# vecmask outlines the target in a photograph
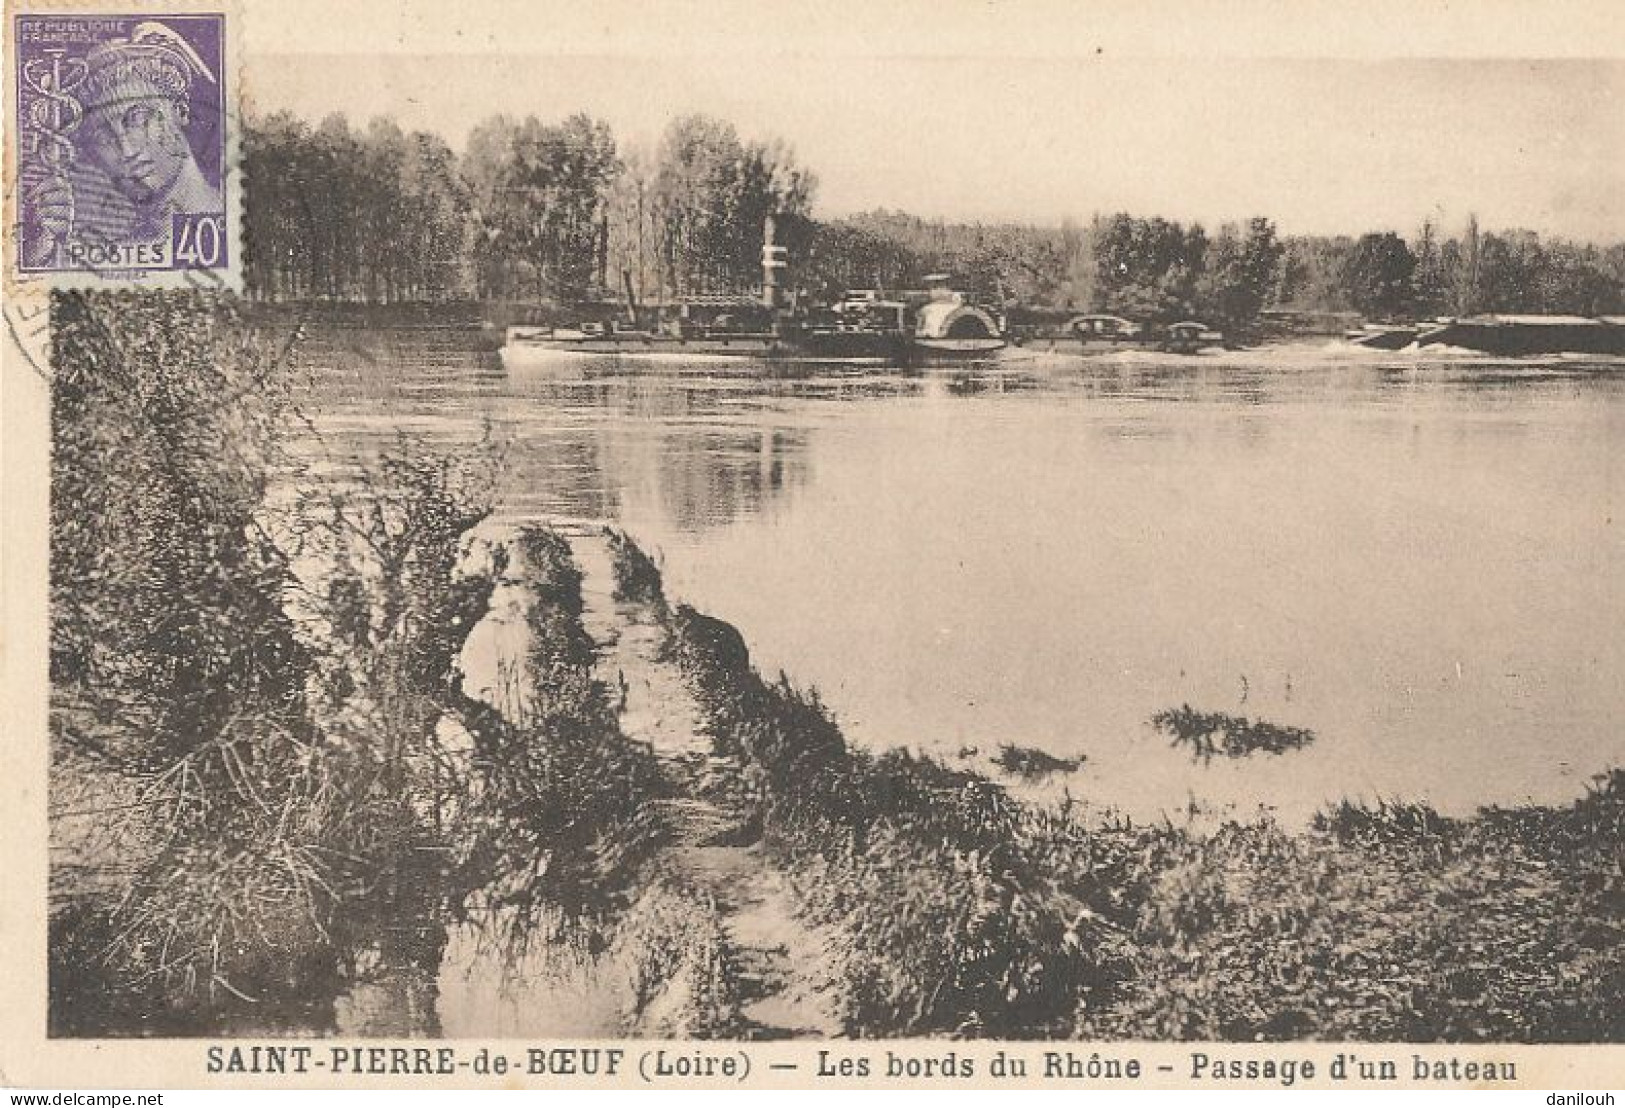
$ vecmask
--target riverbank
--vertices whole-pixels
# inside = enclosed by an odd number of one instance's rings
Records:
[[[1569,808],[1485,809],[1472,819],[1444,819],[1421,804],[1343,805],[1322,812],[1309,832],[1292,834],[1264,819],[1201,832],[1173,825],[1147,826],[1020,804],[991,780],[899,751],[875,755],[850,749],[814,694],[761,679],[737,630],[679,605],[667,623],[717,753],[742,765],[769,855],[789,873],[807,919],[828,934],[829,989],[847,1034],[1223,1040],[1342,1039],[1373,1041],[1618,1041],[1625,1036],[1625,932],[1621,932],[1619,843],[1625,840],[1625,771],[1612,769]]]
[[[790,358],[766,360],[719,352],[694,353],[685,349],[653,350],[629,343],[624,350],[600,351],[508,346],[509,327],[570,328],[581,323],[577,313],[557,304],[502,301],[460,301],[371,304],[329,301],[243,302],[243,319],[281,336],[298,336],[303,361],[316,366],[337,357],[374,363],[380,372],[397,373],[428,356],[453,359],[474,357],[487,369],[580,363],[622,366],[695,364],[710,372],[748,373],[767,377],[813,373],[821,366],[875,372],[922,372],[923,366],[906,366],[875,358]],[[1621,357],[1598,348],[1588,353],[1563,353],[1550,349],[1504,350],[1494,353],[1441,343],[1384,348],[1362,346],[1339,334],[1271,333],[1171,353],[1149,342],[1090,347],[1065,341],[1017,341],[993,353],[936,363],[972,369],[1052,370],[1081,365],[1108,365],[1256,369],[1299,368],[1304,361],[1324,365],[1410,366],[1471,364],[1600,366],[1618,368]]]
[[[861,749],[812,692],[758,673],[759,640],[772,630],[809,634],[769,583],[754,583],[774,614],[734,628],[668,598],[657,565],[627,540],[590,529],[488,524],[494,479],[480,450],[429,446],[393,427],[336,490],[283,456],[288,436],[321,433],[288,405],[285,360],[229,314],[170,297],[113,313],[96,297],[66,297],[57,307],[56,463],[53,472],[51,1029],[57,1035],[282,1033],[379,1035],[946,1036],[1621,1042],[1620,771],[1573,804],[1496,809],[1451,819],[1415,803],[1329,806],[1300,831],[1263,820],[1133,822],[1095,809],[1022,803],[994,778],[912,753]],[[1210,740],[1202,749],[1233,773],[1292,764],[1326,747],[1305,729],[1265,725],[1257,688],[1247,714],[1174,713]],[[1092,753],[1059,760],[1110,795],[1122,773]],[[1001,626],[1032,627],[999,608],[963,623],[983,655]],[[470,672],[470,643],[510,621],[488,674]],[[822,605],[817,617],[853,646],[877,629],[848,626]],[[753,434],[743,455],[755,475],[774,457]],[[296,495],[267,499],[273,467]],[[1012,747],[1010,764],[1039,769],[1045,760]],[[848,447],[869,491],[876,471]],[[819,560],[852,553],[808,541]]]
[[[321,434],[296,406],[292,383],[299,370],[285,338],[244,320],[232,305],[174,294],[133,304],[86,294],[53,305],[58,364],[54,411],[49,961],[51,1034],[69,1036],[271,1033],[439,1034],[435,978],[450,949],[498,948],[505,960],[535,944],[615,959],[628,985],[630,1017],[649,1034],[692,1035],[735,1024],[731,1002],[703,988],[715,959],[700,899],[643,867],[663,829],[647,813],[667,785],[651,753],[622,734],[581,619],[580,576],[561,537],[536,527],[489,547],[475,532],[490,511],[488,457],[476,451],[454,459],[403,435],[377,457],[356,460],[340,499],[299,483],[306,466],[288,447]],[[500,588],[522,594],[523,650],[503,663],[509,697],[493,705],[466,690],[460,654]],[[273,472],[294,484],[269,497]]]

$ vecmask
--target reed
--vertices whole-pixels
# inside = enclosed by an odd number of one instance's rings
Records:
[[[606,527],[603,532],[612,552],[615,585],[613,595],[616,600],[647,605],[655,609],[658,615],[664,617],[666,606],[662,575],[657,563],[623,532]]]
[[[668,877],[655,878],[628,911],[616,935],[616,958],[627,978],[629,1001],[625,1017],[628,1027],[639,1035],[681,1039],[723,1039],[737,1037],[746,1029],[742,1009],[741,970],[713,899]]]
[[[469,629],[484,615],[494,582],[489,574],[460,572],[469,533],[489,508],[482,474],[402,436],[376,463],[358,467],[354,494],[339,501],[311,494],[274,507],[265,492],[287,435],[314,432],[288,399],[286,353],[237,319],[233,305],[188,293],[116,299],[90,294],[59,298],[52,307],[60,385],[54,396],[58,461],[53,468],[53,794],[117,798],[98,821],[54,803],[53,836],[77,861],[52,873],[51,1026],[76,1033],[185,1032],[282,1019],[292,1009],[319,1023],[346,966],[365,948],[394,959],[435,959],[456,847],[464,836],[466,761],[439,733],[461,704],[456,658]]]
[[[995,783],[900,750],[877,756],[850,750],[815,693],[798,691],[783,678],[769,685],[752,669],[742,641],[732,628],[679,605],[672,620],[676,654],[703,708],[717,751],[737,759],[756,790],[765,841],[792,873],[808,916],[830,936],[828,989],[839,998],[840,1017],[851,1034],[920,1034],[1043,1035],[1066,1029],[1077,996],[1103,981],[1103,970],[1080,899],[1054,889],[1034,854],[1019,847],[1014,829],[1023,812]]]
[[[1189,704],[1156,713],[1151,719],[1152,726],[1170,736],[1174,745],[1187,747],[1194,758],[1207,763],[1217,756],[1241,758],[1257,753],[1280,754],[1304,748],[1315,741],[1315,733],[1306,729],[1275,724],[1222,713],[1197,712]]]
[[[606,914],[620,908],[635,873],[660,836],[649,804],[664,788],[652,750],[623,736],[606,687],[594,677],[595,648],[582,622],[581,574],[566,540],[555,530],[540,525],[523,528],[516,539],[530,596],[524,614],[530,634],[521,693],[510,717],[486,713],[474,729],[475,830],[467,885],[484,890],[481,899],[517,913],[517,919]]]
[[[1083,755],[1073,758],[1060,758],[1039,748],[1023,747],[1007,743],[1001,744],[998,754],[991,759],[994,765],[1027,781],[1037,781],[1057,773],[1069,773],[1077,771],[1086,760]]]

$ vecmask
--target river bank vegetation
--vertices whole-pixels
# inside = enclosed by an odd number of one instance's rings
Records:
[[[991,784],[920,758],[837,751],[813,703],[783,686],[762,685],[743,695],[776,703],[765,724],[741,725],[738,705],[717,692],[715,725],[748,736],[750,756],[764,759],[765,832],[800,878],[809,914],[833,928],[848,1031],[859,1035],[950,1034],[1102,1038],[1618,1041],[1625,962],[1621,956],[1618,848],[1625,781],[1616,770],[1569,810],[1490,811],[1471,821],[1400,817],[1394,808],[1341,807],[1303,836],[1265,824],[1228,824],[1210,835],[1163,827],[1101,826],[1015,804]],[[699,678],[723,685],[713,660],[694,650]],[[815,737],[808,755],[793,736],[803,726]]]
[[[1625,1040],[1625,943],[1620,845],[1625,839],[1625,771],[1611,769],[1568,807],[1495,809],[1456,819],[1404,800],[1328,808],[1303,832],[1264,822],[1138,825],[1104,812],[1034,806],[987,777],[913,754],[852,748],[815,692],[758,674],[741,631],[665,597],[658,565],[624,535],[609,535],[615,601],[651,611],[698,710],[711,757],[673,761],[628,738],[584,618],[583,573],[564,535],[535,524],[497,540],[479,530],[492,505],[484,451],[446,459],[403,437],[334,498],[306,481],[289,436],[317,434],[301,414],[286,340],[243,323],[232,304],[178,293],[60,295],[53,303],[50,1014],[53,1034],[180,1034],[330,1027],[335,994],[384,966],[433,972],[454,928],[471,927],[507,945],[566,945],[626,997],[623,1031],[717,1038],[744,1033],[745,973],[715,899],[673,858],[671,809],[709,798],[757,863],[782,870],[819,951],[807,964],[846,1034],[1250,1040],[1295,1038],[1539,1042]],[[524,637],[502,697],[484,701],[466,690],[459,653],[501,590],[517,590]],[[1171,737],[1225,758],[1292,757],[1309,733],[1181,708],[1167,717]]]
[[[740,761],[759,807],[763,839],[794,875],[806,914],[829,935],[830,989],[849,1034],[1241,1040],[1314,1038],[1398,1041],[1618,1041],[1624,1036],[1625,942],[1620,911],[1620,843],[1625,840],[1625,770],[1600,775],[1571,808],[1485,809],[1469,820],[1446,819],[1422,804],[1338,805],[1300,834],[1263,822],[1226,822],[1213,832],[1031,807],[983,777],[900,751],[877,754],[849,748],[815,694],[758,676],[737,631],[680,604],[669,617],[675,651],[696,692],[718,753]]]
[[[556,123],[496,116],[475,128],[458,153],[447,136],[404,131],[385,118],[358,129],[338,113],[313,126],[286,113],[248,121],[244,137],[247,177],[247,277],[257,298],[284,301],[514,301],[568,308],[621,300],[628,286],[642,304],[699,294],[750,292],[758,283],[764,216],[778,216],[778,239],[796,260],[791,284],[811,297],[829,297],[847,288],[917,288],[926,274],[947,273],[982,302],[1011,307],[1013,325],[1039,324],[1052,312],[1106,311],[1161,324],[1194,317],[1238,334],[1258,332],[1269,309],[1346,325],[1338,312],[1382,320],[1493,312],[1600,314],[1625,311],[1625,244],[1586,244],[1546,238],[1528,230],[1481,231],[1473,218],[1453,234],[1432,223],[1345,236],[1283,236],[1266,215],[1212,228],[1122,212],[1054,226],[945,222],[884,210],[828,219],[814,215],[817,178],[782,141],[746,139],[728,122],[697,114],[675,118],[652,149],[627,149],[604,123],[579,113]]]
[[[336,498],[305,482],[288,440],[315,433],[298,408],[289,342],[244,324],[233,304],[182,293],[60,295],[52,304],[53,362],[49,984],[52,1034],[188,1034],[223,1028],[306,1029],[330,1025],[336,996],[360,980],[404,969],[434,976],[450,927],[468,924],[504,943],[575,941],[588,955],[614,953],[633,997],[666,1005],[651,1033],[730,1027],[725,988],[694,991],[718,959],[704,904],[643,868],[659,836],[648,809],[664,785],[648,751],[623,737],[581,621],[580,575],[559,535],[531,527],[510,544],[485,544],[473,533],[490,508],[484,457],[446,459],[403,437]],[[500,707],[465,693],[458,655],[498,586],[519,575],[529,644]],[[299,493],[273,500],[275,480]]]

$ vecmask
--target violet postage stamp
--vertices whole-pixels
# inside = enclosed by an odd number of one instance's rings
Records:
[[[9,12],[13,144],[8,173],[8,217],[11,222],[10,283],[49,287],[110,285],[235,287],[241,247],[237,234],[232,40],[237,28],[229,10],[183,10],[71,11],[54,7]]]

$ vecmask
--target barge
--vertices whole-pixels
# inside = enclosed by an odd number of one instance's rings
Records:
[[[1516,314],[1484,314],[1420,324],[1370,326],[1347,335],[1354,344],[1384,350],[1399,350],[1411,347],[1448,346],[1499,356],[1524,356],[1558,354],[1586,354],[1625,357],[1625,316],[1584,317],[1580,316]]]
[[[1157,328],[1118,316],[1106,314],[1089,314],[1073,317],[1059,330],[1045,330],[1023,336],[1018,342],[1024,349],[1041,352],[1092,355],[1135,350],[1182,354],[1194,354],[1205,348],[1223,345],[1225,339],[1222,333],[1199,321],[1188,320]]]
[[[1565,353],[1625,356],[1625,320],[1620,317],[1591,317],[1548,315],[1479,315],[1461,318],[1419,334],[1416,340],[1418,346],[1445,345],[1505,356],[1516,356]]]

